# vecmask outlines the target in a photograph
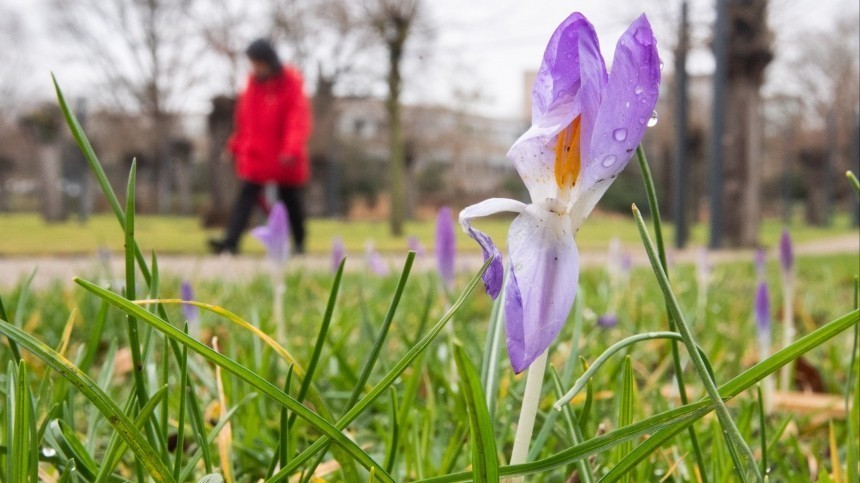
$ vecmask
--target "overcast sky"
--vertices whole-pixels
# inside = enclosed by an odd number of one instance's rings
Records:
[[[574,10],[582,11],[597,28],[605,58],[610,61],[616,40],[629,22],[644,10],[655,26],[662,57],[670,64],[673,32],[679,1],[539,0],[431,0],[425,2],[433,41],[431,54],[408,72],[406,98],[409,102],[453,103],[455,89],[480,93],[480,100],[472,106],[475,111],[491,115],[513,117],[522,113],[523,73],[538,67],[545,44],[557,24]],[[49,72],[54,70],[71,94],[87,94],[86,69],[80,63],[68,61],[64,49],[56,48],[47,18],[47,0],[0,0],[0,15],[13,13],[14,22],[0,22],[0,28],[21,28],[20,41],[11,46],[0,46],[13,59],[0,66],[7,78],[11,69],[21,78],[17,83],[20,96],[49,98],[52,94]],[[796,40],[805,30],[829,28],[838,16],[859,16],[857,3],[850,0],[771,0],[771,26],[779,42]],[[708,23],[712,17],[713,0],[696,0],[692,2],[692,19],[700,27],[694,33],[694,42],[701,46],[689,65],[692,71],[707,72],[713,67],[707,47]],[[191,103],[192,109],[203,109],[211,92],[201,92]]]

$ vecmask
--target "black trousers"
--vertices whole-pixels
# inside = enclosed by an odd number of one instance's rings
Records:
[[[236,251],[243,233],[247,228],[253,208],[257,204],[263,185],[255,183],[244,181],[241,187],[228,223],[226,235],[223,241],[225,248]],[[305,229],[305,216],[303,204],[303,188],[295,186],[278,186],[279,197],[286,207],[290,225],[290,230],[294,243],[294,250],[299,253],[304,253]]]

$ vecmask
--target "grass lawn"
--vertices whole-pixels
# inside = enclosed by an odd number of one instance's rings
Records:
[[[102,246],[114,250],[122,249],[123,239],[113,215],[103,214],[92,217],[85,225],[74,221],[52,224],[45,224],[37,214],[0,214],[0,256],[51,255],[68,255],[92,253],[96,247]],[[144,216],[137,217],[136,237],[143,248],[163,254],[205,254],[207,238],[220,236],[220,230],[204,230],[196,217]],[[327,253],[333,236],[341,236],[350,252],[360,252],[367,240],[373,240],[378,250],[392,252],[406,250],[405,238],[390,237],[386,223],[365,221],[349,222],[327,219],[312,219],[309,226],[308,251],[312,253]],[[611,238],[618,237],[624,244],[639,245],[641,242],[632,218],[624,215],[594,214],[577,234],[577,243],[581,250],[603,249]],[[848,216],[838,216],[830,228],[810,227],[796,223],[792,230],[794,241],[801,243],[847,234],[856,229],[850,227]],[[434,222],[427,220],[406,223],[405,235],[416,236],[428,250],[432,250],[434,237]],[[503,243],[510,219],[501,217],[477,221],[477,225],[499,243]],[[775,246],[782,228],[779,220],[769,219],[764,222],[760,241],[766,246]],[[707,237],[707,225],[699,224],[692,229],[692,244],[705,244]],[[470,241],[465,234],[457,230],[460,250],[478,250],[478,246]],[[251,253],[262,253],[262,245],[247,236],[242,249]],[[664,228],[667,241],[672,241],[674,228],[666,222]]]

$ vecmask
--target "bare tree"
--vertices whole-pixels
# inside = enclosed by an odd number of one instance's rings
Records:
[[[405,147],[401,116],[402,68],[406,53],[407,43],[411,36],[419,13],[421,4],[420,0],[372,0],[367,7],[368,18],[376,33],[381,39],[388,55],[388,72],[386,76],[388,91],[386,106],[388,121],[389,148],[390,216],[390,230],[392,235],[399,236],[403,235],[403,225],[406,217],[405,176]]]
[[[148,134],[152,164],[152,180],[156,185],[153,201],[160,211],[166,211],[170,205],[169,192],[171,181],[167,165],[170,136],[176,114],[199,79],[196,61],[202,50],[196,26],[191,20],[195,0],[53,0],[54,20],[62,37],[81,54],[102,85],[102,90],[116,108],[126,112],[141,112],[149,124]]]

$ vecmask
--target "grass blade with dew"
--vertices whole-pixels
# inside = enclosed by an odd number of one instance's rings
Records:
[[[75,278],[75,282],[88,291],[109,302],[118,308],[144,322],[181,344],[185,345],[211,362],[230,372],[292,411],[328,437],[318,441],[326,441],[331,438],[367,469],[378,465],[352,441],[320,416],[313,412],[257,374],[252,372],[235,361],[213,350],[209,347],[190,337],[157,316],[145,310],[133,302],[83,279]],[[392,481],[388,475],[380,472],[379,477],[386,481]]]
[[[162,461],[157,458],[157,454],[142,434],[135,429],[132,422],[118,406],[85,374],[80,371],[72,362],[58,354],[52,349],[17,327],[4,321],[0,321],[0,333],[15,340],[21,346],[25,348],[70,382],[91,402],[98,407],[100,411],[117,432],[127,443],[143,466],[155,481],[174,482],[173,478]]]
[[[51,437],[58,447],[54,448],[67,459],[76,461],[80,474],[88,480],[95,480],[96,476],[99,472],[99,465],[90,454],[75,432],[66,422],[60,419],[54,419],[48,423],[47,432],[50,432]]]
[[[741,467],[736,468],[742,480],[751,477],[758,481],[762,481],[762,477],[756,464],[752,451],[744,440],[733,420],[731,414],[720,396],[715,382],[709,373],[705,364],[704,359],[697,349],[694,337],[685,320],[670,285],[664,269],[658,260],[655,251],[654,246],[638,208],[634,203],[632,210],[644,245],[653,269],[671,314],[676,323],[676,328],[683,338],[685,346],[708,396],[715,405],[718,418],[723,429],[724,436],[731,452],[739,451],[742,458]]]
[[[662,229],[660,210],[655,186],[651,172],[650,167],[641,144],[636,148],[636,155],[646,190],[650,213],[653,222],[654,232],[660,264],[668,275],[668,268]],[[673,341],[671,345],[672,362],[678,391],[682,406],[689,402],[683,375],[683,368],[677,341]],[[706,472],[705,460],[695,431],[691,428],[688,434],[699,471],[703,483],[708,483]],[[666,310],[670,331],[676,331],[677,322],[673,317],[667,305]]]
[[[484,481],[491,482],[499,480],[499,465],[495,442],[493,425],[489,415],[479,376],[474,366],[468,358],[461,344],[455,344],[454,349],[454,357],[460,378],[462,391],[465,401],[470,423],[472,454],[473,478],[476,482]]]
[[[333,425],[339,430],[343,430],[372,404],[425,350],[464,303],[466,298],[477,285],[492,260],[488,260],[471,280],[458,298],[443,316],[390,370],[374,387]],[[294,459],[288,466],[284,468],[267,481],[278,481],[293,471],[328,444],[328,437],[321,437]]]

